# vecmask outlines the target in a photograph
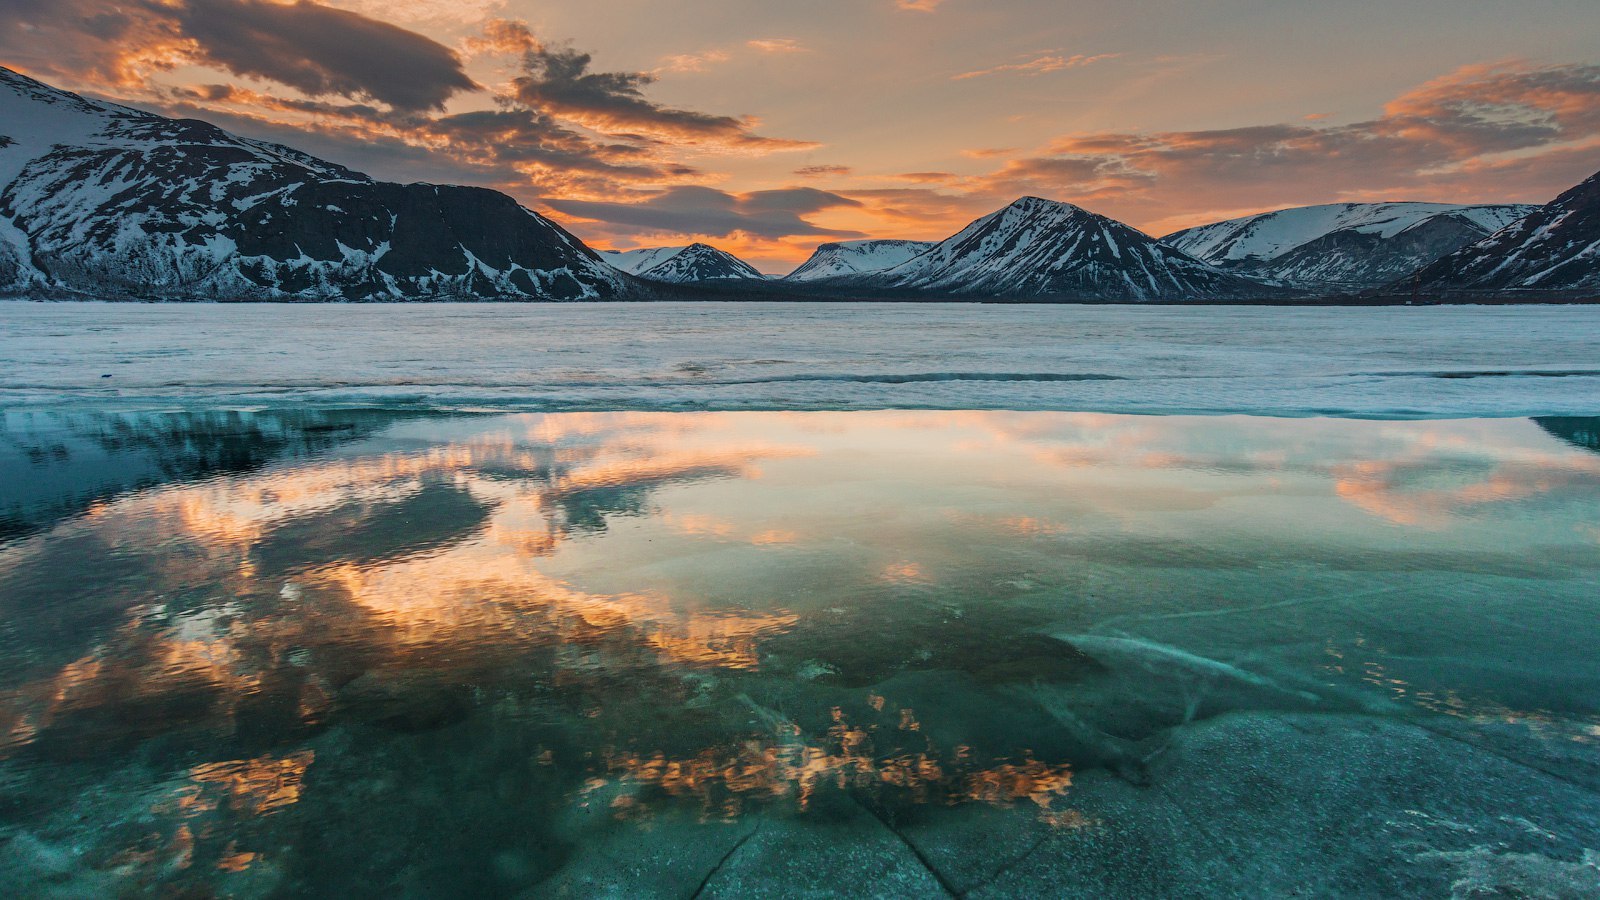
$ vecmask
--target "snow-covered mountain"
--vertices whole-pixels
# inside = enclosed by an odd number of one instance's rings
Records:
[[[467,298],[571,300],[613,297],[630,290],[629,282],[574,236],[501,193],[472,187],[385,183],[286,147],[236,136],[201,121],[173,119],[76,96],[0,67],[0,293],[162,299],[417,300]]]
[[[1444,257],[1418,273],[1416,282],[1422,290],[1446,292],[1545,291],[1570,292],[1600,292],[1600,172],[1526,217],[1484,239]],[[1408,279],[1397,287],[1408,287],[1413,280]]]
[[[766,280],[766,276],[745,262],[726,252],[702,243],[695,243],[638,273],[639,277],[654,281],[683,284],[717,280]]]
[[[1204,299],[1260,296],[1265,287],[1248,279],[1228,273],[1157,241],[1129,226],[1067,203],[1027,196],[970,224],[965,229],[912,259],[878,275],[861,279],[900,290],[965,297],[1124,301]]]
[[[1538,207],[1522,205],[1488,205],[1468,206],[1432,203],[1400,202],[1330,204],[1281,210],[1182,230],[1162,238],[1162,242],[1222,268],[1287,285],[1349,289],[1379,286],[1409,274],[1451,252],[1476,241],[1525,216]]]
[[[888,239],[824,243],[818,246],[809,260],[784,277],[786,281],[807,282],[881,272],[902,264],[935,246],[934,242]]]
[[[630,274],[637,275],[644,271],[685,250],[686,246],[672,247],[645,248],[623,251],[607,250],[601,252],[601,257],[612,266]]]

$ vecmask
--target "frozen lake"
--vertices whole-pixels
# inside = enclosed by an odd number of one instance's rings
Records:
[[[904,897],[1600,897],[1600,307],[1361,309],[756,305],[192,306],[0,303],[0,886],[19,896]]]
[[[125,406],[318,404],[511,409],[1022,409],[1412,417],[1594,414],[1600,389],[1600,306],[1373,308],[1022,306],[953,304],[165,305],[0,302],[0,402],[9,406],[90,403]]]
[[[235,896],[1058,896],[1594,896],[1600,887],[1600,419],[1410,421],[960,411],[478,414],[301,410],[130,414],[81,409],[8,414],[0,470],[11,529],[0,544],[0,881],[28,895],[93,896],[166,892]]]

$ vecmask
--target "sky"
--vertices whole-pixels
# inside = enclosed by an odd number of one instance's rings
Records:
[[[288,144],[383,179],[484,185],[505,191],[603,250],[711,242],[774,274],[791,270],[821,242],[876,237],[939,239],[1021,195],[1067,200],[1159,236],[1183,227],[1284,207],[1348,201],[1544,202],[1600,169],[1600,19],[1591,0],[962,0],[541,0],[0,0],[0,64],[72,90]]]

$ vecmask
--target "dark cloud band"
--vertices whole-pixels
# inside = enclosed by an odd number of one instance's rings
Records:
[[[236,74],[280,82],[310,95],[367,96],[402,110],[440,108],[453,93],[479,89],[463,70],[456,52],[420,34],[347,11],[305,1],[289,4],[251,0],[189,0],[171,10],[184,36],[196,42],[203,60]]]
[[[828,209],[861,206],[861,202],[825,191],[801,188],[734,194],[700,186],[682,186],[659,193],[640,203],[620,203],[549,199],[545,204],[569,216],[606,223],[619,233],[672,233],[722,237],[737,235],[768,239],[807,235],[847,238],[865,236],[857,232],[823,228],[805,220],[805,216]]]
[[[240,75],[273,81],[315,96],[367,97],[405,111],[438,108],[453,94],[477,89],[454,51],[426,36],[354,13],[313,2],[278,3],[267,0],[131,0],[115,6],[96,0],[8,0],[0,6],[0,52],[40,73],[134,88],[148,72],[190,63],[209,65]]]

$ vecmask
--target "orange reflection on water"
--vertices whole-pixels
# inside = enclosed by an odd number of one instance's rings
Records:
[[[597,632],[633,632],[641,643],[658,651],[667,662],[750,670],[758,667],[757,640],[793,626],[798,616],[782,611],[761,613],[738,610],[711,610],[677,607],[666,598],[652,593],[601,595],[585,592],[538,572],[519,555],[517,543],[480,542],[448,554],[413,558],[381,566],[334,565],[306,574],[307,584],[334,585],[385,627],[388,638],[404,645],[481,645],[486,639],[510,643],[583,644]]]
[[[918,563],[910,561],[900,561],[885,565],[880,577],[885,581],[903,583],[918,583],[928,581],[928,576],[923,566]]]
[[[393,501],[415,491],[422,476],[437,477],[466,470],[504,456],[507,448],[497,443],[474,442],[448,445],[414,453],[391,453],[350,460],[331,460],[256,477],[214,481],[163,492],[154,497],[150,516],[174,518],[182,534],[207,543],[241,548],[260,539],[272,524],[349,503]]]
[[[1484,447],[1471,444],[1460,435],[1424,431],[1405,434],[1408,440],[1400,449],[1391,448],[1385,456],[1330,466],[1337,496],[1369,513],[1398,525],[1435,529],[1445,528],[1461,515],[1488,506],[1539,497],[1564,488],[1593,488],[1600,480],[1600,459],[1584,454],[1550,452],[1542,449]],[[1439,454],[1446,450],[1477,462],[1482,470],[1473,472],[1464,483],[1446,487],[1413,487],[1408,481],[1439,467]]]
[[[695,479],[755,476],[755,461],[809,454],[809,449],[757,440],[705,448],[657,446],[649,428],[638,434],[615,430],[615,416],[588,419],[596,438],[592,445],[564,449],[568,464],[551,469],[549,449],[519,447],[507,434],[492,433],[424,450],[312,461],[258,474],[203,481],[130,496],[64,528],[68,535],[90,529],[147,558],[147,596],[158,598],[212,583],[218,596],[212,605],[167,618],[158,603],[127,606],[126,619],[75,663],[0,694],[0,753],[30,743],[66,715],[204,688],[208,703],[183,715],[209,717],[224,730],[239,700],[260,689],[265,673],[285,666],[297,647],[332,647],[338,655],[389,660],[388,668],[437,664],[406,656],[414,648],[455,647],[467,670],[475,658],[501,650],[566,643],[579,648],[603,634],[655,654],[664,664],[755,669],[760,638],[792,627],[797,617],[784,611],[707,610],[647,590],[600,595],[577,589],[535,568],[574,536],[563,503],[590,490],[652,488]],[[484,510],[484,521],[409,548],[402,543],[377,559],[345,558],[340,554],[364,550],[358,542],[341,543],[343,532],[440,484]],[[319,721],[335,708],[327,681],[312,671],[298,701],[304,722]],[[287,527],[302,529],[277,545],[303,557],[281,556],[271,578],[257,572],[257,550]],[[6,553],[5,565],[26,567],[48,537]],[[219,602],[228,596],[282,598],[273,602]]]
[[[592,778],[582,792],[588,796],[613,785],[622,792],[611,803],[619,818],[634,818],[648,808],[648,801],[638,793],[644,789],[670,798],[699,800],[701,819],[735,819],[752,803],[792,800],[801,812],[809,808],[821,788],[874,791],[894,788],[898,800],[951,805],[971,802],[1005,807],[1026,799],[1040,809],[1041,819],[1056,827],[1083,827],[1083,818],[1051,813],[1052,803],[1067,793],[1073,781],[1070,764],[1050,764],[1030,757],[1017,761],[1000,761],[984,769],[973,767],[970,748],[957,748],[954,759],[946,762],[931,744],[919,752],[895,751],[879,755],[874,749],[879,725],[855,725],[837,708],[823,742],[814,744],[804,740],[798,726],[778,720],[771,732],[681,758],[628,751],[608,751],[601,761],[605,777]],[[912,709],[901,709],[897,731],[916,731],[919,727]],[[872,696],[868,705],[879,708],[882,698]]]
[[[1336,493],[1342,498],[1370,513],[1398,525],[1438,528],[1449,523],[1454,514],[1480,505],[1522,499],[1549,491],[1553,485],[1551,479],[1541,474],[1532,475],[1519,467],[1492,473],[1481,481],[1452,489],[1408,490],[1401,485],[1397,476],[1405,472],[1406,466],[1388,461],[1367,461],[1336,469]]]
[[[757,478],[761,472],[754,464],[755,459],[777,459],[811,455],[813,450],[775,445],[761,446],[741,446],[734,450],[701,450],[660,452],[639,458],[596,463],[577,470],[558,480],[547,493],[554,498],[596,488],[646,485],[679,480],[713,477]]]
[[[1600,719],[1568,713],[1560,714],[1544,709],[1516,709],[1491,698],[1470,696],[1450,687],[1429,688],[1415,685],[1396,675],[1378,658],[1354,659],[1331,640],[1324,648],[1324,654],[1334,661],[1321,666],[1325,671],[1354,677],[1382,692],[1395,702],[1408,704],[1430,712],[1480,724],[1519,726],[1537,738],[1547,742],[1600,743]],[[1356,639],[1353,646],[1368,653],[1387,654],[1382,648],[1369,647],[1364,639]]]
[[[244,760],[233,760],[204,764],[191,769],[189,775],[192,780],[201,785],[216,785],[221,788],[231,810],[252,815],[268,815],[300,801],[305,773],[315,759],[315,751],[304,750],[282,758],[266,757]]]

